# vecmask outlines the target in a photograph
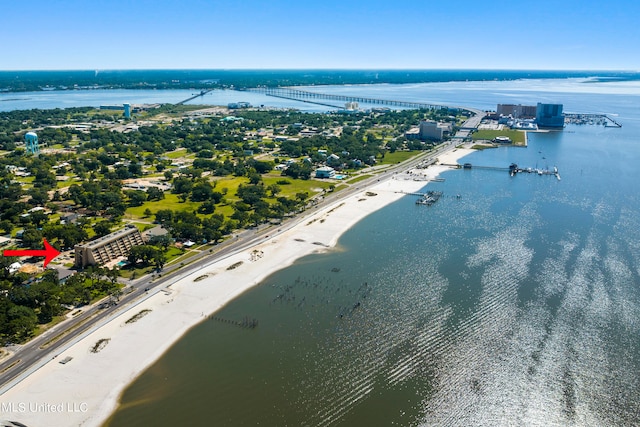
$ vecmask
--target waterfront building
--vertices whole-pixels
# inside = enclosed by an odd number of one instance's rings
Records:
[[[75,266],[83,268],[89,265],[95,265],[104,264],[114,260],[119,257],[128,256],[131,247],[144,244],[143,238],[139,230],[134,226],[127,226],[127,227],[93,241],[75,246]]]
[[[318,178],[334,178],[335,176],[335,171],[333,168],[328,166],[324,166],[317,169],[315,173],[315,177]]]
[[[131,106],[129,103],[125,103],[123,104],[124,110],[124,117],[128,119],[131,118]]]
[[[534,118],[536,117],[537,107],[535,106],[508,104],[498,104],[496,111],[497,116],[510,116],[515,119],[521,119]]]
[[[539,127],[556,128],[562,128],[564,125],[563,104],[548,104],[538,103],[536,110],[536,122]]]

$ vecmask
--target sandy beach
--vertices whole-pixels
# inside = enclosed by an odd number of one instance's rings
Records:
[[[146,300],[135,303],[60,354],[0,397],[0,419],[15,420],[32,427],[100,426],[116,408],[120,394],[133,380],[190,329],[240,294],[259,283],[270,274],[291,264],[298,258],[315,252],[330,250],[342,234],[365,216],[403,197],[402,192],[415,192],[425,186],[427,180],[413,180],[416,175],[434,178],[449,167],[433,166],[426,169],[415,170],[410,174],[398,174],[324,208],[288,230],[242,252],[221,260],[166,287],[158,290]],[[440,157],[440,163],[451,164],[473,151],[468,149],[456,149]],[[65,364],[58,362],[68,360]]]

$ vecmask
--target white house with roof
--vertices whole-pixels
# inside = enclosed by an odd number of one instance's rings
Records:
[[[315,177],[318,178],[334,178],[335,176],[335,171],[332,167],[326,166],[324,166],[317,169],[316,169],[315,173]]]

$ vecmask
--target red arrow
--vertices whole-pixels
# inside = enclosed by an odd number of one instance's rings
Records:
[[[12,256],[20,257],[31,256],[45,256],[44,265],[45,268],[48,264],[48,263],[58,256],[60,252],[49,244],[44,238],[43,241],[45,250],[32,250],[28,249],[18,250],[3,250],[3,256],[11,257]]]

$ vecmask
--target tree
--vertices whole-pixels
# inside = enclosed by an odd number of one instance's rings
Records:
[[[22,242],[23,246],[34,249],[39,248],[42,246],[43,239],[44,237],[42,232],[34,228],[29,228],[24,230],[22,237]]]
[[[138,260],[140,260],[142,264],[146,265],[153,261],[155,262],[158,252],[162,252],[157,248],[150,245],[138,245],[131,248],[128,257],[128,261],[133,265],[137,264]]]
[[[49,199],[48,193],[46,189],[40,188],[34,188],[29,191],[29,194],[31,197],[29,201],[30,204],[36,206],[43,206]]]
[[[185,177],[176,177],[173,181],[173,188],[172,192],[176,194],[186,194],[190,193],[193,187],[193,183],[189,178]]]
[[[172,244],[173,240],[170,234],[165,234],[163,235],[158,235],[152,236],[149,240],[149,245],[150,245],[162,248],[163,251],[166,251],[171,244]]]
[[[160,188],[151,186],[153,187],[148,188],[146,195],[147,195],[147,200],[150,201],[157,201],[161,200],[165,198],[164,192]]]
[[[153,261],[159,271],[162,270],[166,262],[166,256],[162,251],[158,250],[154,253],[153,257]]]
[[[205,214],[210,214],[214,212],[215,210],[215,204],[213,201],[209,200],[204,202],[198,208],[198,213]]]
[[[266,190],[263,184],[257,185],[250,184],[246,185],[241,184],[238,188],[236,193],[238,197],[240,197],[245,204],[253,205],[259,201],[262,198],[266,196]]]
[[[220,214],[215,214],[210,217],[203,220],[202,225],[202,230],[203,238],[210,242],[216,243],[222,236],[222,229],[224,222],[224,216]]]
[[[131,163],[130,163],[128,167],[128,172],[132,175],[130,176],[139,177],[142,175],[142,167],[139,163],[135,162]]]
[[[14,228],[14,226],[12,222],[8,220],[4,220],[0,221],[0,230],[1,230],[6,234],[11,234]]]
[[[37,324],[37,317],[32,308],[20,305],[13,305],[7,312],[7,320],[8,326],[7,331],[9,336],[19,342],[31,337]]]
[[[256,185],[262,181],[262,177],[259,173],[253,172],[248,174],[250,184]]]
[[[282,172],[283,175],[291,176],[293,178],[298,178],[308,180],[311,176],[311,166],[309,162],[303,162],[301,163],[294,163],[290,165],[287,169]]]
[[[117,279],[120,275],[120,272],[118,268],[114,266],[113,268],[109,269],[105,269],[104,273],[108,279],[109,279],[112,285],[116,285]]]
[[[123,180],[123,179],[127,179],[131,177],[131,175],[127,166],[121,164],[115,167],[115,173],[117,178]]]
[[[192,188],[191,196],[191,200],[196,202],[200,202],[208,200],[212,197],[213,193],[213,187],[210,183],[205,181],[197,184]]]
[[[235,210],[231,216],[232,219],[237,221],[239,227],[240,226],[241,227],[245,225],[249,218],[249,215],[247,211],[240,210],[235,206],[234,205]]]
[[[280,194],[281,188],[276,184],[272,184],[267,187],[267,190],[271,193],[271,197],[275,197],[279,192]]]
[[[129,190],[124,192],[127,196],[129,200],[129,206],[135,207],[136,206],[142,206],[147,199],[147,195],[144,191],[138,190]]]
[[[101,237],[110,234],[111,230],[111,224],[107,221],[98,221],[93,227],[93,229],[96,234],[96,236]]]
[[[305,205],[306,205],[306,201],[309,195],[307,192],[299,192],[295,195],[297,203],[300,208],[304,209]]]
[[[156,218],[156,222],[157,222],[164,225],[172,221],[173,219],[173,211],[169,209],[161,209],[156,212],[155,216]]]
[[[57,239],[62,249],[74,247],[77,244],[89,238],[88,235],[84,228],[71,224],[54,224],[48,223],[43,229],[44,235],[49,241]]]

